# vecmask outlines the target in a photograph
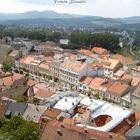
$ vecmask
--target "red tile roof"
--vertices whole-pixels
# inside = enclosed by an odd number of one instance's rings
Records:
[[[92,50],[92,52],[96,53],[100,55],[104,55],[108,54],[108,51],[106,49],[99,47],[93,47]]]
[[[119,54],[115,54],[115,55],[110,56],[114,59],[118,60],[122,63],[128,64],[132,64],[137,63],[132,59],[127,57],[123,57],[125,56]]]
[[[93,77],[83,76],[80,80],[80,82],[84,84],[89,85],[90,83],[93,79]]]
[[[53,109],[48,109],[43,113],[41,117],[44,118],[44,117],[48,117],[52,119],[56,119],[58,115],[62,112],[61,110],[52,108]]]
[[[124,95],[125,94],[127,94],[125,93],[129,91],[129,85],[121,82],[114,82],[109,88],[107,91],[111,94],[115,94],[113,95],[118,96],[120,97]]]
[[[88,50],[84,49],[80,49],[80,51],[79,52],[83,54],[88,56],[92,54],[92,52]]]
[[[131,116],[123,120],[120,124],[110,131],[111,132],[119,134],[125,136],[126,132],[132,128],[135,124],[136,123],[136,119],[135,114],[132,114]]]
[[[50,122],[45,128],[44,131],[41,136],[41,140],[46,140],[47,137],[47,140],[58,140],[56,139],[63,140],[91,140],[91,138],[96,138],[96,140],[103,140],[101,139],[108,140],[125,140],[125,138],[124,137],[117,134],[113,134],[113,133],[99,131],[97,130],[87,129],[70,124],[72,125],[70,125],[66,124],[65,126],[65,124],[55,120],[55,121]]]
[[[41,98],[41,99],[45,98],[46,99],[53,95],[53,93],[47,90],[42,89],[38,89],[37,93],[35,95],[36,98]]]
[[[106,80],[101,78],[95,77],[97,78],[95,78],[90,82],[89,87],[93,89],[98,90],[99,88]]]
[[[140,112],[135,112],[135,115],[136,121],[140,121]]]

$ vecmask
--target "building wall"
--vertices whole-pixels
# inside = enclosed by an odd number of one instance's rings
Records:
[[[84,84],[79,82],[78,86],[78,90],[85,94],[88,93],[89,90],[88,85]]]
[[[84,69],[81,69],[80,73],[79,71],[78,79],[78,83],[80,79],[84,76],[92,76],[92,72],[89,66],[87,65],[89,64],[85,64],[83,68]]]
[[[59,79],[73,85],[77,85],[78,81],[78,75],[79,77],[78,73],[75,73],[71,71],[64,69],[61,68],[60,70]]]
[[[132,75],[138,77],[140,77],[140,71],[138,71],[132,70]]]
[[[114,77],[113,76],[113,71],[109,69],[104,69],[104,76],[110,78]]]
[[[131,99],[132,101],[132,108],[137,111],[140,111],[140,97],[135,97],[137,96],[132,95]]]

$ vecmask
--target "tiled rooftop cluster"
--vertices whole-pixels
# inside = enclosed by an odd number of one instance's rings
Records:
[[[13,68],[12,73],[8,73],[0,72],[0,115],[9,118],[16,116],[20,116],[27,120],[32,121],[39,124],[42,131],[41,136],[41,140],[51,140],[56,139],[67,140],[98,140],[102,139],[109,140],[126,140],[125,133],[131,130],[140,119],[139,115],[140,109],[140,71],[136,61],[118,54],[112,56],[106,49],[99,47],[94,47],[90,50],[81,49],[77,51],[71,50],[65,50],[55,46],[55,44],[51,42],[36,44],[34,48],[35,53],[30,53],[30,48],[28,53],[24,53],[23,57],[20,56],[17,51],[13,50],[9,55],[15,62],[16,68]]]

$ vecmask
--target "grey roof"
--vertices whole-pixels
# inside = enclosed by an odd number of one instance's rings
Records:
[[[6,112],[5,115],[9,115],[10,113],[11,117],[14,116],[18,116],[16,115],[22,116],[26,109],[28,105],[27,103],[23,103],[11,102],[8,107]]]
[[[55,95],[50,97],[41,104],[44,105],[48,107],[51,107],[55,104],[61,99],[64,97],[69,97],[69,96],[73,97],[77,97],[79,95],[75,92],[67,91],[63,91],[58,94],[53,94]]]
[[[139,136],[140,138],[140,125],[137,125],[131,129],[126,135],[129,137],[135,137]]]

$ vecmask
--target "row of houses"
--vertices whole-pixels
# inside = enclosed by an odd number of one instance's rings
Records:
[[[131,59],[118,54],[114,55],[110,55],[108,51],[104,49],[95,47],[91,50],[93,51],[85,50],[81,49],[75,54],[69,52],[65,52],[61,50],[58,54],[55,50],[55,55],[29,55],[17,61],[16,62],[16,67],[19,71],[23,71],[23,73],[27,74],[34,79],[38,78],[45,81],[45,80],[50,78],[54,80],[58,80],[63,86],[69,89],[75,89],[87,95],[99,96],[100,98],[109,100],[125,106],[129,106],[129,107],[133,105],[132,101],[133,99],[133,93],[136,87],[139,85],[140,81],[139,75],[135,73],[137,67],[137,62]],[[134,109],[138,109],[137,105]]]

